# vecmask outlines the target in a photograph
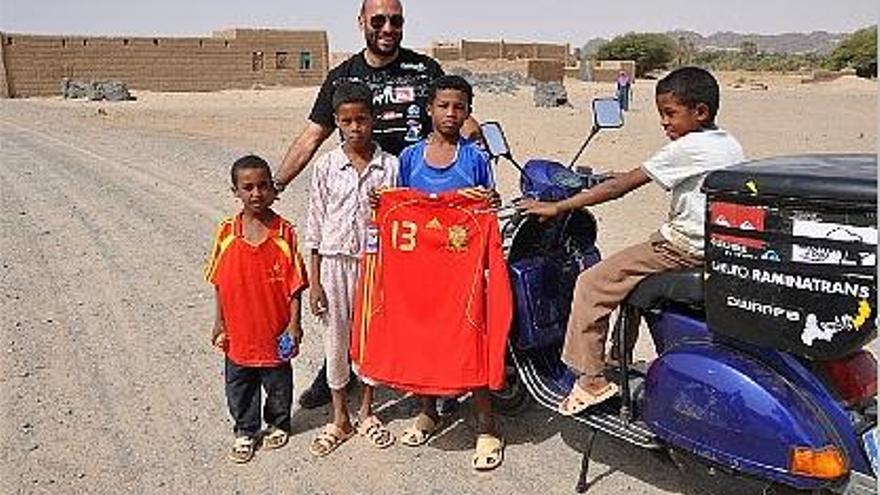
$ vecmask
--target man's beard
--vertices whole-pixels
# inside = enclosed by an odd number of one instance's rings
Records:
[[[385,49],[381,47],[378,41],[380,34],[379,30],[367,30],[365,33],[365,39],[367,47],[370,51],[378,55],[385,56],[391,56],[399,49],[402,38],[402,33],[396,36],[393,45],[390,49]]]

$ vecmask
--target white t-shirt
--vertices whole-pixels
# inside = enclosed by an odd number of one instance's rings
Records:
[[[724,130],[716,129],[697,132],[691,132],[669,143],[643,164],[642,168],[649,177],[665,189],[673,191],[668,219],[660,228],[660,234],[673,245],[694,255],[702,256],[704,247],[704,227],[706,203],[706,197],[700,190],[704,179],[709,172],[736,164],[745,160],[741,144]]]

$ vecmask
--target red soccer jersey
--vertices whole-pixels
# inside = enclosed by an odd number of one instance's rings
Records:
[[[276,340],[286,329],[291,318],[290,307],[291,298],[308,285],[301,257],[297,250],[295,233],[290,223],[278,216],[273,221],[265,240],[256,246],[246,241],[242,235],[241,215],[223,221],[219,224],[205,275],[207,280],[219,288],[220,305],[228,339],[227,356],[236,364],[248,366],[273,366],[279,363]]]
[[[392,189],[383,193],[376,217],[379,234],[379,252],[365,254],[352,331],[351,357],[365,376],[400,389],[430,395],[450,395],[481,387],[503,388],[506,344],[512,317],[511,289],[501,245],[497,219],[485,200],[469,189],[431,195],[411,189]]]

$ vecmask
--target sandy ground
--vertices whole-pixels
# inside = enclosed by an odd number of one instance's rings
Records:
[[[326,420],[327,410],[294,411],[294,433],[288,446],[278,452],[260,452],[248,466],[231,466],[224,458],[232,438],[222,385],[222,359],[207,345],[212,315],[211,290],[200,277],[214,222],[237,209],[228,188],[228,167],[236,156],[252,150],[277,163],[291,137],[302,127],[316,88],[189,94],[137,93],[138,101],[113,104],[57,100],[0,100],[0,228],[0,441],[0,469],[4,493],[572,493],[579,463],[582,431],[570,422],[535,407],[518,417],[501,419],[500,427],[509,444],[504,465],[494,473],[477,475],[469,469],[474,427],[469,404],[462,408],[454,424],[425,448],[414,450],[399,446],[376,453],[359,438],[326,459],[314,460],[305,450],[315,432]],[[719,123],[739,137],[750,158],[804,152],[877,152],[877,82],[849,79],[806,85],[787,77],[725,75]],[[476,113],[480,119],[502,121],[516,156],[571,159],[589,127],[588,100],[611,94],[612,86],[568,81],[572,108],[534,109],[529,88],[513,96],[477,94]],[[673,466],[649,453],[604,438],[593,451],[591,494],[699,493]],[[634,167],[665,143],[652,102],[652,82],[637,81],[633,108],[623,129],[601,133],[579,162],[599,169],[622,170]],[[600,222],[599,246],[608,253],[644,238],[661,222],[669,200],[659,188],[649,188],[595,210]],[[320,331],[307,316],[303,356],[295,360],[297,395],[320,365]],[[378,401],[393,430],[402,430],[411,411],[411,401],[392,393],[382,393]],[[305,213],[305,176],[296,180],[276,209],[299,224]],[[503,164],[497,172],[504,197],[515,195],[517,178],[512,167]],[[650,343],[642,341],[639,353],[650,355]],[[767,84],[768,90],[753,90],[753,81]]]

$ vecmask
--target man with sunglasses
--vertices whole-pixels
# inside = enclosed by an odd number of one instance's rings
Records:
[[[431,130],[431,120],[427,113],[428,90],[432,81],[443,74],[443,70],[434,59],[400,46],[403,36],[404,16],[400,0],[363,0],[358,18],[359,27],[364,34],[366,48],[330,71],[316,98],[305,128],[290,146],[276,174],[275,185],[279,192],[303,170],[323,142],[333,133],[335,126],[332,104],[332,95],[339,82],[353,80],[367,84],[373,92],[374,119],[373,138],[384,151],[397,155],[407,146],[425,138]],[[322,368],[309,388],[300,396],[299,403],[305,408],[315,408],[330,402],[330,392],[326,382],[326,369]],[[470,116],[461,131],[467,138],[479,137],[479,124]]]

